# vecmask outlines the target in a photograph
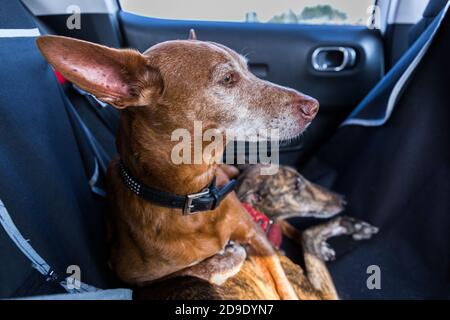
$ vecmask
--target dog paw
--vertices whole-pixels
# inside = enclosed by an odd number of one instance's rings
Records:
[[[357,241],[366,240],[370,239],[374,234],[378,233],[379,229],[373,226],[366,222],[362,221],[346,216],[340,218],[340,224],[345,230],[345,234],[352,236],[353,239]]]
[[[188,276],[195,277],[216,285],[222,285],[225,281],[239,272],[247,256],[245,248],[238,244],[230,241],[224,248],[223,250],[210,257],[176,273],[175,276]]]
[[[327,262],[330,261],[334,261],[336,257],[336,253],[334,249],[332,248],[328,242],[324,241],[322,241],[320,245],[320,248],[318,252],[316,252],[316,256],[322,260]]]
[[[375,227],[366,222],[361,221],[347,216],[342,216],[331,220],[326,223],[315,226],[305,231],[302,235],[304,249],[309,253],[324,261],[333,261],[336,257],[336,253],[327,241],[328,239],[339,236],[344,235],[350,236],[357,241],[370,239],[375,234],[378,232],[378,228]]]

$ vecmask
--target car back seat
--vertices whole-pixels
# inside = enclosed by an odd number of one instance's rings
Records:
[[[93,96],[78,88],[58,74],[58,79],[64,90],[66,97],[70,100],[71,104],[75,109],[82,121],[96,139],[98,145],[106,155],[110,158],[117,154],[115,143],[115,138],[118,130],[119,122],[119,112],[111,106],[98,100]],[[56,34],[48,25],[43,23],[39,18],[35,16],[25,6],[25,9],[29,12],[31,17],[40,31],[41,35],[50,34]]]
[[[445,8],[399,62],[342,125],[336,133],[302,169],[306,177],[344,195],[348,203],[345,214],[367,221],[380,228],[380,232],[372,239],[363,243],[340,244],[336,261],[328,265],[340,296],[345,299],[448,299],[450,295],[449,281],[450,277],[450,197],[450,107],[448,91],[450,80],[450,21],[449,2]],[[377,278],[380,285],[372,286]]]
[[[120,285],[107,267],[107,248],[105,232],[105,200],[100,178],[108,160],[108,156],[87,127],[83,123],[58,83],[52,69],[42,57],[34,43],[39,31],[31,17],[18,0],[5,1],[0,8],[0,212],[0,298],[7,298],[67,292],[95,291],[99,288],[106,289]],[[66,281],[72,270],[81,270],[81,287],[68,287]]]

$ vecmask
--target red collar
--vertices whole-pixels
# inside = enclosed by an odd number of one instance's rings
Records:
[[[257,210],[251,205],[247,203],[242,203],[243,207],[245,208],[256,224],[260,226],[265,233],[268,239],[277,250],[280,246],[282,241],[282,232],[279,226],[275,223],[263,213]]]
[[[269,219],[266,215],[261,212],[257,210],[251,205],[247,203],[241,203],[253,219],[255,223],[256,223],[261,227],[263,231],[267,233],[272,225],[273,221]]]

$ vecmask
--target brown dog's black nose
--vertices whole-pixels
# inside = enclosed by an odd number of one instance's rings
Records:
[[[312,120],[315,117],[319,110],[319,102],[315,99],[311,97],[307,96],[303,95],[305,96],[299,96],[299,97],[296,102],[296,103],[299,107],[301,111],[303,116],[308,120]]]

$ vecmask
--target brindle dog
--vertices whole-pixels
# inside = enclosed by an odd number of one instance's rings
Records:
[[[276,175],[261,175],[263,165],[247,166],[238,180],[237,194],[240,200],[251,205],[258,210],[262,212],[281,227],[283,234],[302,245],[303,249],[309,251],[324,261],[334,260],[335,252],[326,241],[329,238],[343,234],[352,235],[353,239],[358,240],[368,239],[374,234],[379,230],[365,222],[358,221],[349,217],[337,217],[329,222],[310,229],[301,234],[285,219],[297,217],[311,217],[321,219],[331,218],[342,212],[346,204],[343,196],[326,189],[305,179],[299,172],[289,166],[280,166]]]

